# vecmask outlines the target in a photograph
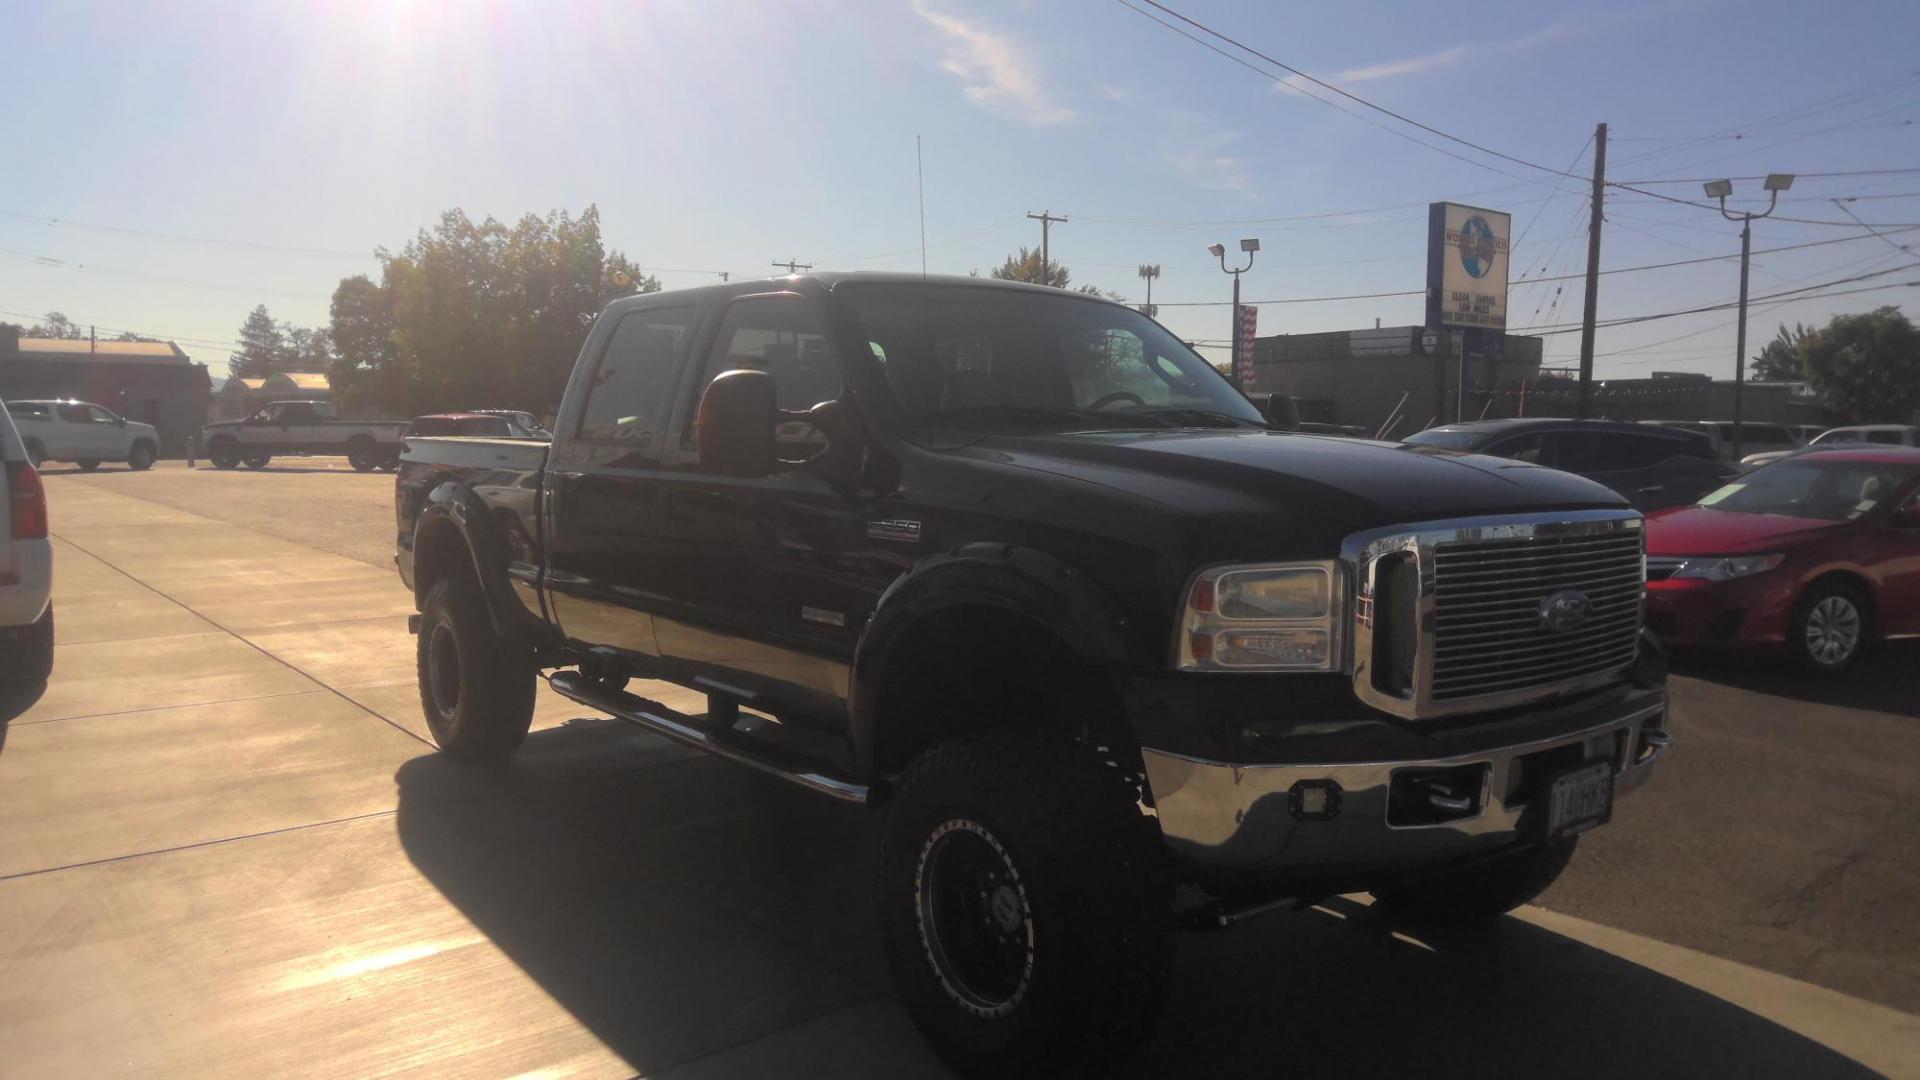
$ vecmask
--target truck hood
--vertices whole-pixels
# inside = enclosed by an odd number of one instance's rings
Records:
[[[972,447],[973,452],[998,452],[1006,463],[1109,486],[1200,516],[1283,515],[1298,525],[1311,521],[1339,535],[1393,524],[1486,514],[1625,507],[1629,504],[1609,488],[1573,475],[1509,459],[1400,444],[1247,429],[1227,430],[994,436]]]
[[[1850,522],[1769,514],[1739,513],[1692,505],[1659,512],[1650,516],[1647,528],[1647,552],[1654,556],[1732,555],[1753,552],[1771,552],[1809,542],[1817,542],[1854,524]]]

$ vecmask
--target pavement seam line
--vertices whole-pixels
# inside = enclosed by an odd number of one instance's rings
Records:
[[[397,815],[397,808],[314,822],[310,822],[228,837],[224,837],[94,859],[57,866],[0,875],[0,883],[64,871],[85,868],[152,856],[191,850],[322,827]]]
[[[9,722],[12,727],[34,726],[76,720],[100,719],[118,716],[129,716],[176,709],[211,707],[241,702],[260,701],[319,693],[319,689],[277,692],[257,695],[248,695],[208,702],[196,702],[131,709],[30,720],[16,720]]]
[[[133,575],[119,566],[63,534],[59,534],[64,541],[90,557],[97,560],[138,585],[204,619],[220,631],[248,646],[274,662],[298,674],[362,712],[397,730],[409,738],[437,750],[435,745],[405,727],[370,709],[311,673],[273,653],[254,641],[153,585]]]

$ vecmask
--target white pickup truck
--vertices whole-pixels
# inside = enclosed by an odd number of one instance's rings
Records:
[[[52,558],[45,489],[11,420],[11,407],[0,411],[0,725],[4,723],[23,697],[36,696],[34,690],[48,680],[53,660],[54,632],[51,600]]]
[[[243,420],[218,422],[205,427],[203,444],[214,467],[229,470],[243,463],[250,468],[263,468],[275,455],[344,455],[357,471],[396,467],[401,451],[405,421],[355,421],[338,419],[331,403],[315,401],[282,401],[270,403]]]
[[[157,431],[152,425],[130,421],[101,406],[87,402],[68,400],[15,400],[5,406],[33,463],[49,461],[74,462],[87,472],[98,468],[103,461],[123,461],[135,471],[150,469],[156,459],[159,445]]]

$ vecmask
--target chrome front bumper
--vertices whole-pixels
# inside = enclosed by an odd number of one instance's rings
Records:
[[[1516,842],[1535,824],[1522,819],[1545,771],[1608,760],[1614,764],[1616,796],[1643,784],[1669,740],[1665,732],[1665,693],[1657,700],[1558,736],[1476,753],[1426,760],[1304,765],[1243,765],[1199,760],[1149,749],[1143,752],[1159,824],[1172,851],[1200,868],[1290,876],[1364,874],[1370,870],[1404,869],[1466,857]],[[1397,824],[1389,820],[1389,799],[1399,774],[1403,807],[1407,784],[1435,770],[1482,765],[1481,790],[1461,816],[1437,823]],[[1329,782],[1338,786],[1334,811],[1327,816],[1302,815],[1296,788],[1325,788]]]

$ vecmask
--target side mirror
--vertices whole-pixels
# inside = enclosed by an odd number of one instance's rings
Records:
[[[1257,404],[1262,414],[1266,416],[1273,428],[1286,431],[1298,431],[1300,422],[1299,414],[1296,402],[1290,395],[1277,393],[1268,394],[1257,400]]]
[[[701,465],[716,472],[738,476],[766,476],[773,472],[775,463],[775,428],[777,421],[774,378],[768,372],[736,368],[719,374],[706,388],[701,398],[696,421],[696,445]]]
[[[127,426],[127,421],[121,417],[116,417],[114,422],[116,427],[123,429]]]

